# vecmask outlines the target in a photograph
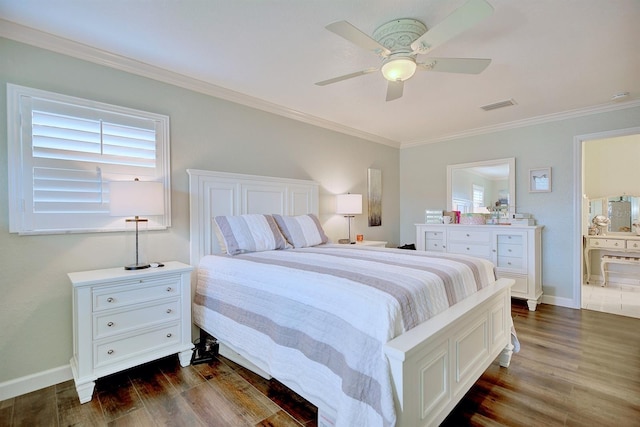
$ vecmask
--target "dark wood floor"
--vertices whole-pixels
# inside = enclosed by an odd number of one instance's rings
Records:
[[[536,312],[528,312],[525,303],[513,300],[513,318],[523,349],[513,357],[510,368],[505,369],[494,363],[444,422],[445,426],[640,426],[640,319],[584,310],[580,311],[542,304]],[[72,381],[0,402],[0,426],[63,426],[78,425],[149,426],[153,425],[188,426],[316,426],[316,409],[275,381],[266,381],[225,359],[216,360],[210,363],[180,368],[175,356],[99,380],[91,403],[80,405]]]

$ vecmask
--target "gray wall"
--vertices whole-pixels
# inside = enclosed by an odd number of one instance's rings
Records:
[[[401,202],[400,237],[402,242],[415,242],[415,223],[424,222],[424,209],[446,209],[446,165],[512,157],[516,158],[516,212],[531,213],[544,228],[542,236],[543,290],[549,302],[567,302],[573,298],[574,287],[581,285],[574,282],[574,232],[580,221],[580,216],[574,217],[574,178],[577,165],[574,165],[574,137],[613,130],[637,127],[640,119],[639,107],[556,121],[454,140],[402,149],[400,153],[400,198]],[[528,181],[529,169],[543,167],[552,167],[552,193],[529,193]]]
[[[379,227],[368,227],[365,213],[355,218],[353,230],[371,240],[387,240],[392,246],[399,242],[399,153],[397,149],[320,128],[141,77],[0,38],[0,129],[6,129],[6,82],[168,115],[171,121],[172,229],[160,232],[148,232],[149,259],[189,261],[188,179],[185,169],[192,168],[313,180],[320,182],[320,219],[331,239],[345,238],[347,225],[344,218],[334,214],[334,194],[350,192],[363,194],[366,214],[367,167],[382,170],[383,190],[383,224]],[[69,364],[72,353],[71,289],[66,273],[70,272],[124,265],[123,249],[126,239],[122,233],[33,236],[19,236],[8,233],[7,134],[0,132],[0,326],[0,383]]]

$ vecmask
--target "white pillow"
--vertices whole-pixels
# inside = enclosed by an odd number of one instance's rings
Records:
[[[287,244],[272,216],[259,214],[246,214],[248,215],[230,216],[218,216],[213,219],[218,228],[219,234],[224,242],[224,247],[229,255],[234,255],[242,253],[263,251],[287,248]]]
[[[321,224],[316,216],[312,214],[301,215],[297,216],[285,216],[274,214],[273,217],[288,243],[295,248],[300,248],[314,246],[321,244],[327,243],[329,240],[322,228]]]

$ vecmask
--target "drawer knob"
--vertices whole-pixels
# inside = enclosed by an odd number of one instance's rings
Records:
[[[508,236],[508,239],[511,239],[512,237],[513,236]]]
[[[508,249],[508,252],[512,252],[512,250],[510,249]]]
[[[113,327],[114,326],[114,322],[111,322],[111,321],[107,323],[108,328],[109,327]]]
[[[470,237],[470,233],[469,235],[467,232],[466,237]]]
[[[166,291],[169,292],[173,291],[172,290],[172,288],[171,287],[167,287]]]
[[[173,334],[169,333],[165,336],[168,338],[172,337],[172,335]]]
[[[509,265],[511,265],[511,262],[506,263]]]
[[[465,249],[469,251],[471,249],[468,247]]]
[[[169,314],[173,311],[171,309],[167,309],[166,312],[168,314]]]
[[[109,303],[114,302],[114,298],[110,297],[108,299],[107,297],[107,302]]]
[[[107,351],[107,355],[108,354],[110,355],[114,353],[114,350],[111,349]]]
[[[618,246],[618,242],[617,241],[614,245],[614,246]]]

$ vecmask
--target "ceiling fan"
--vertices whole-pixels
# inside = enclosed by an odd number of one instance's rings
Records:
[[[445,42],[475,25],[493,13],[493,7],[484,0],[470,0],[457,9],[441,22],[429,30],[422,22],[414,19],[397,19],[384,24],[376,29],[371,37],[346,21],[340,21],[327,25],[327,29],[360,47],[373,52],[382,59],[382,65],[315,83],[319,87],[382,70],[382,74],[388,81],[386,101],[391,101],[402,97],[405,81],[414,75],[416,70],[477,74],[483,71],[490,63],[491,59],[469,58],[440,58],[428,57],[426,62],[416,62],[417,55],[423,55]]]

